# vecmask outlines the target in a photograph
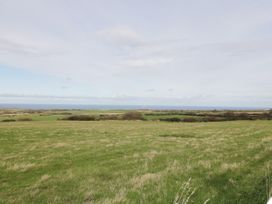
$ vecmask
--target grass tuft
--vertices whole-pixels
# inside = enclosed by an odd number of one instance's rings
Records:
[[[184,183],[180,188],[177,193],[174,201],[173,204],[186,204],[190,202],[192,197],[195,193],[197,189],[193,187],[192,188],[191,179],[190,177],[189,180]]]

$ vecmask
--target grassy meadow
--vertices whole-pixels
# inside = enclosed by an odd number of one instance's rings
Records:
[[[57,120],[70,114],[123,114],[125,111],[89,111],[67,110],[59,112],[54,111],[36,112],[4,111],[0,112],[0,120],[24,118],[31,118],[31,121],[20,121],[0,122],[0,203],[118,203],[166,203],[237,204],[265,204],[271,191],[271,186],[267,183],[271,177],[272,161],[272,120],[242,120],[215,122],[167,122],[158,120],[158,114],[145,114],[143,120],[114,120],[80,121]],[[181,114],[173,113],[177,117],[182,117]],[[165,114],[160,114],[164,117],[170,117]]]

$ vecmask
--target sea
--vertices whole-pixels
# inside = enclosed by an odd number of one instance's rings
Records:
[[[185,106],[179,105],[181,106],[174,105],[176,106],[170,105],[98,105],[66,104],[10,104],[0,103],[0,109],[32,109],[36,110],[45,109],[66,109],[87,110],[141,110],[145,109],[150,110],[265,110],[270,108],[262,107],[235,107],[213,106]]]

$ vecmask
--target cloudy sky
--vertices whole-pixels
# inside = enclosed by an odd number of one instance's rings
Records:
[[[222,106],[245,106],[272,107],[272,0],[168,0],[76,0],[0,0],[0,103],[45,103],[120,104],[133,105],[138,104],[161,105]]]

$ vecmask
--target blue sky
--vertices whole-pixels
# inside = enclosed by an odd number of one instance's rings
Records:
[[[176,0],[165,1],[161,0],[138,1],[124,0],[109,1],[103,0],[80,0],[76,1],[66,0],[12,0],[6,1],[0,0],[0,103],[64,103],[105,104],[109,103],[130,105],[141,104],[155,105],[244,106],[272,107],[272,2],[268,0],[210,0],[206,1],[194,0],[190,1]]]

